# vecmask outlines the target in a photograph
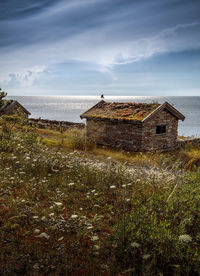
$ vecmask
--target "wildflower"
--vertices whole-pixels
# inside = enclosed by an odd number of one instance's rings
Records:
[[[109,187],[112,189],[115,189],[116,187],[117,186],[113,185]]]
[[[111,157],[106,158],[109,160],[111,160]]]
[[[125,200],[128,202],[131,200],[129,198]]]
[[[88,230],[93,229],[93,226],[91,225],[87,227]]]
[[[99,238],[98,236],[92,236],[91,239],[92,241],[96,241],[100,239]]]
[[[41,232],[40,231],[39,229],[35,229],[34,232],[35,233],[37,234]]]
[[[125,188],[127,186],[124,184],[121,186]]]
[[[33,219],[37,219],[39,217],[37,216],[33,216]]]
[[[73,183],[69,183],[68,186],[73,186],[75,184]]]
[[[59,238],[58,241],[61,241],[65,238],[63,236]]]
[[[70,218],[74,219],[78,217],[78,215],[74,215],[76,214],[72,215],[71,216]]]
[[[190,235],[186,234],[182,235],[180,235],[179,238],[180,241],[187,242],[191,242],[192,241],[192,237]]]
[[[144,254],[142,258],[145,260],[149,259],[150,258],[150,254],[145,254],[145,256]]]
[[[54,213],[50,213],[49,216],[54,216]]]
[[[44,232],[39,235],[35,237],[41,238],[44,238],[49,239],[51,237]]]
[[[44,215],[41,219],[42,221],[46,220],[46,217]]]
[[[140,244],[136,242],[133,242],[132,241],[131,246],[135,248],[139,248],[140,246]]]
[[[92,247],[96,250],[99,250],[100,248],[100,246],[96,245],[95,245]]]
[[[58,206],[62,206],[62,203],[58,202],[54,202],[54,204]]]

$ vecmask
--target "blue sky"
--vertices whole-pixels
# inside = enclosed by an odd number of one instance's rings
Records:
[[[200,95],[200,0],[194,0],[63,0],[1,0],[0,9],[0,86],[11,95],[98,95],[102,93],[106,95]]]

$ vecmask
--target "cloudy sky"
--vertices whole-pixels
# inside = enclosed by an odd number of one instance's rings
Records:
[[[49,0],[0,0],[0,86],[11,95],[98,95],[102,93],[108,95],[200,95],[200,0],[194,0]]]

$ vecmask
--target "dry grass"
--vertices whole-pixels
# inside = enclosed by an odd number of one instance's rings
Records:
[[[112,158],[113,161],[121,162],[136,166],[140,166],[155,167],[164,166],[168,165],[170,168],[174,166],[176,167],[178,166],[187,170],[196,170],[196,168],[200,166],[200,148],[197,146],[185,146],[185,148],[179,150],[175,150],[168,152],[128,152],[121,150],[115,150],[103,147],[97,147],[94,145],[87,143],[84,130],[74,129],[70,129],[62,133],[58,131],[45,129],[37,129],[36,131],[39,136],[46,145],[51,146],[60,147],[62,150],[67,151],[73,150],[75,149],[83,151],[93,155],[97,158],[103,159],[106,158]],[[185,139],[182,136],[181,139]]]

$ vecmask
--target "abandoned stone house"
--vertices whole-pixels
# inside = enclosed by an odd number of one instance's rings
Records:
[[[114,148],[119,148],[130,151],[151,150],[175,148],[177,144],[178,124],[178,120],[183,120],[186,118],[180,112],[167,102],[162,104],[154,103],[128,103],[106,102],[102,100],[90,109],[81,115],[81,119],[86,118],[86,131],[87,139],[99,145],[102,145]]]
[[[0,115],[12,115],[17,113],[18,111],[20,114],[20,115],[26,118],[28,118],[29,115],[31,115],[31,113],[21,105],[18,101],[14,100],[5,100],[4,99],[3,104],[0,108]]]

